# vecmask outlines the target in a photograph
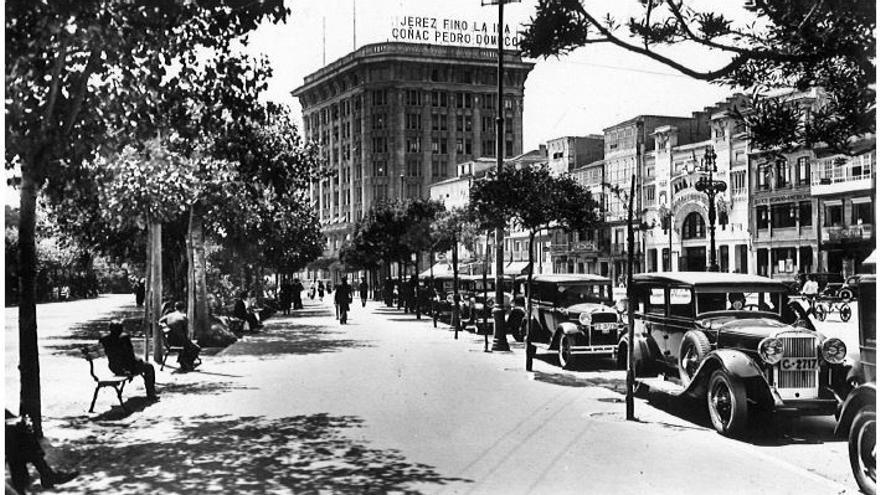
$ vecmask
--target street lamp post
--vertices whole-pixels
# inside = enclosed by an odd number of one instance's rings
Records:
[[[503,168],[504,146],[503,86],[504,76],[503,60],[504,30],[503,15],[505,3],[511,3],[519,0],[482,0],[482,5],[498,4],[498,24],[496,29],[498,66],[497,83],[496,136],[496,159],[497,171],[500,175]],[[503,302],[504,298],[502,281],[504,264],[503,239],[503,226],[497,226],[495,232],[495,299],[496,303],[492,310],[494,326],[492,351],[509,351],[510,347],[505,334]]]
[[[699,179],[695,187],[699,191],[703,192],[707,195],[709,204],[708,209],[709,230],[710,238],[710,258],[709,271],[719,272],[719,266],[717,262],[715,235],[716,212],[715,203],[715,196],[726,191],[727,187],[726,183],[722,181],[713,179],[713,173],[717,172],[716,159],[716,155],[713,147],[709,146],[706,150],[702,164],[699,170],[708,174],[708,178],[704,176]]]

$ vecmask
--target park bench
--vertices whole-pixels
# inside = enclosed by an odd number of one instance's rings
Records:
[[[161,363],[160,371],[164,369],[166,361],[170,354],[175,353],[180,355],[184,348],[183,346],[176,346],[170,345],[168,335],[171,329],[167,326],[163,325],[161,329],[162,329],[163,336],[162,340],[164,351]],[[193,366],[197,366],[201,364],[201,358],[196,358]]]
[[[126,407],[122,399],[122,394],[126,383],[130,382],[135,376],[131,374],[107,376],[104,375],[100,376],[96,373],[94,362],[95,359],[100,356],[100,351],[98,346],[83,346],[81,349],[85,359],[89,362],[90,373],[96,384],[90,407],[89,412],[94,412],[94,408],[100,389],[107,387],[113,388],[116,394],[122,408],[126,411]]]

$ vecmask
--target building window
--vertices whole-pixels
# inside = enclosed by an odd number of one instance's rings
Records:
[[[758,229],[767,229],[769,225],[769,221],[768,206],[757,206],[755,209],[756,220]]]
[[[441,159],[440,157],[432,157],[432,177],[439,178],[446,177],[446,161]]]
[[[373,90],[372,95],[372,103],[374,106],[379,105],[386,105],[388,101],[388,95],[387,90]]]
[[[406,171],[407,175],[413,177],[417,177],[421,175],[421,161],[412,159],[411,160],[407,160],[406,165]]]
[[[431,149],[432,153],[436,154],[439,153],[439,140],[436,136],[432,138]]]
[[[468,93],[458,92],[460,93],[456,93],[456,108],[472,108],[473,98],[472,94]]]
[[[800,202],[798,207],[799,211],[798,215],[799,217],[799,221],[801,226],[812,226],[812,205],[810,201],[803,201],[805,202]]]
[[[825,205],[825,211],[824,218],[825,216],[824,226],[829,227],[835,227],[842,226],[843,210],[842,201],[838,201],[835,203]]]
[[[757,186],[758,190],[765,190],[769,189],[769,180],[770,166],[763,166],[758,168],[757,173]]]
[[[513,156],[513,141],[511,140],[506,140],[505,143],[505,157],[509,157]]]
[[[492,157],[496,156],[495,141],[494,139],[486,139],[488,140],[483,140],[482,145],[482,155],[488,157]]]
[[[705,238],[705,222],[701,214],[697,212],[691,212],[685,219],[683,226],[682,235],[683,239],[692,239]]]
[[[457,138],[456,141],[456,152],[461,155],[464,151],[464,142],[463,138]]]
[[[416,113],[408,113],[406,116],[406,129],[411,130],[419,130],[422,128],[421,123],[421,115]]]
[[[483,116],[481,119],[482,124],[481,127],[482,132],[486,133],[487,132],[492,132],[494,128],[495,123],[495,119],[490,116]]]
[[[440,140],[440,154],[444,155],[448,153],[448,141],[446,137],[441,137]]]
[[[383,113],[372,114],[372,129],[384,129],[386,125],[386,115]]]
[[[432,131],[444,130],[443,131],[447,130],[448,124],[448,120],[446,114],[438,114],[434,113],[436,114],[432,114]]]
[[[470,139],[466,139],[465,141],[464,152],[466,155],[470,155],[473,153],[472,144],[472,140]]]
[[[780,203],[771,206],[771,224],[773,228],[788,228],[796,226],[796,218],[799,212],[799,210],[794,203]]]
[[[809,184],[811,180],[810,162],[808,157],[802,157],[797,160],[798,178],[798,185],[804,185]]]
[[[483,94],[482,98],[482,109],[487,110],[496,110],[496,99],[494,95],[490,94]]]
[[[406,152],[416,153],[421,152],[421,137],[416,136],[412,137],[406,137]]]
[[[649,185],[644,187],[645,195],[645,199],[646,205],[651,205],[655,204],[655,185]]]
[[[780,160],[775,163],[776,181],[776,188],[783,188],[787,187],[791,185],[791,168],[787,160]]]
[[[384,137],[373,137],[373,151],[377,153],[383,153],[387,152],[387,139]]]
[[[745,170],[741,171],[735,171],[731,172],[731,186],[732,194],[736,195],[740,195],[745,194],[746,190],[746,171]]]
[[[852,217],[851,225],[873,224],[873,205],[870,198],[854,198],[852,201]]]
[[[387,168],[385,160],[373,160],[373,176],[387,176]]]
[[[386,184],[373,185],[374,200],[378,201],[382,201],[388,199],[388,185]]]

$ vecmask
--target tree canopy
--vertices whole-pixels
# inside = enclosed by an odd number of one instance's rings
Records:
[[[679,0],[640,0],[640,16],[621,19],[587,6],[582,0],[540,0],[521,42],[522,52],[531,57],[560,56],[585,45],[604,43],[650,58],[693,78],[723,84],[753,93],[750,108],[741,109],[740,116],[748,125],[752,139],[761,148],[787,147],[820,144],[845,152],[854,138],[875,131],[875,100],[876,2],[857,0],[758,0],[745,4],[741,20],[728,17],[695,1]],[[690,61],[677,58],[664,49],[680,43],[730,55],[721,66],[705,70]],[[788,104],[785,96],[774,96],[771,90],[790,89],[801,91],[816,87],[825,91],[822,100],[810,108]]]

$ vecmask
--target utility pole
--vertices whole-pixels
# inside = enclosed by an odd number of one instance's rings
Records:
[[[631,184],[627,214],[628,218],[627,227],[627,271],[626,284],[628,323],[627,335],[629,352],[627,361],[626,390],[626,420],[635,420],[634,409],[635,369],[634,311],[635,297],[633,283],[634,243],[633,215],[635,187],[636,177],[634,173],[631,177]]]

